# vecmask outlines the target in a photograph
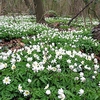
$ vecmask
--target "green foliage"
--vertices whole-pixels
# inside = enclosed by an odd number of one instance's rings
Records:
[[[24,21],[18,20],[18,23],[13,23],[12,28],[7,26],[9,22],[3,25],[1,25],[1,31],[0,29],[1,35],[1,39],[6,38],[10,39],[15,38],[22,37],[22,41],[25,43],[25,47],[22,48],[16,51],[13,51],[6,49],[6,52],[3,51],[4,47],[1,47],[0,56],[0,100],[61,100],[59,99],[67,100],[65,99],[72,100],[98,100],[100,97],[100,89],[99,91],[100,85],[100,66],[97,59],[95,57],[100,51],[100,45],[98,41],[93,39],[91,35],[90,34],[90,29],[89,24],[87,24],[88,28],[86,29],[83,27],[78,27],[77,30],[59,31],[58,29],[54,29],[50,28],[45,25],[35,23],[31,23],[25,19]],[[59,21],[58,19],[45,19],[49,21],[52,20]],[[17,31],[18,35],[13,33]],[[66,18],[62,20],[63,23]],[[13,34],[8,35],[9,32]],[[80,21],[79,24],[83,25]],[[18,29],[16,29],[16,26],[18,26]],[[61,18],[60,17],[60,22],[61,22]],[[22,29],[24,30],[19,30]]]

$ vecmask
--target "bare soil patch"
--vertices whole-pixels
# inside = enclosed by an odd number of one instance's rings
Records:
[[[15,50],[16,49],[17,50],[23,47],[24,47],[25,44],[23,43],[22,42],[20,38],[18,39],[13,39],[8,41],[4,40],[1,40],[0,42],[0,46],[4,48],[10,49],[11,50]]]

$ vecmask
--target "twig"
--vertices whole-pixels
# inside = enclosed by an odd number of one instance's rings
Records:
[[[67,25],[69,26],[74,19],[82,12],[94,1],[96,0],[92,0],[80,11],[69,21]]]

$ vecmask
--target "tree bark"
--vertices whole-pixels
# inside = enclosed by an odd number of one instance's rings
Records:
[[[45,23],[44,14],[43,7],[42,0],[33,0],[35,7],[36,18],[36,22],[39,23]]]
[[[0,16],[1,14],[1,13],[2,1],[0,1]]]

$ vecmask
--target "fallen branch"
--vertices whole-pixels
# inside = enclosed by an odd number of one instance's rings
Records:
[[[94,1],[96,0],[92,0],[80,11],[78,12],[80,13],[78,13],[69,21],[67,25],[69,26],[74,19],[82,12]]]

